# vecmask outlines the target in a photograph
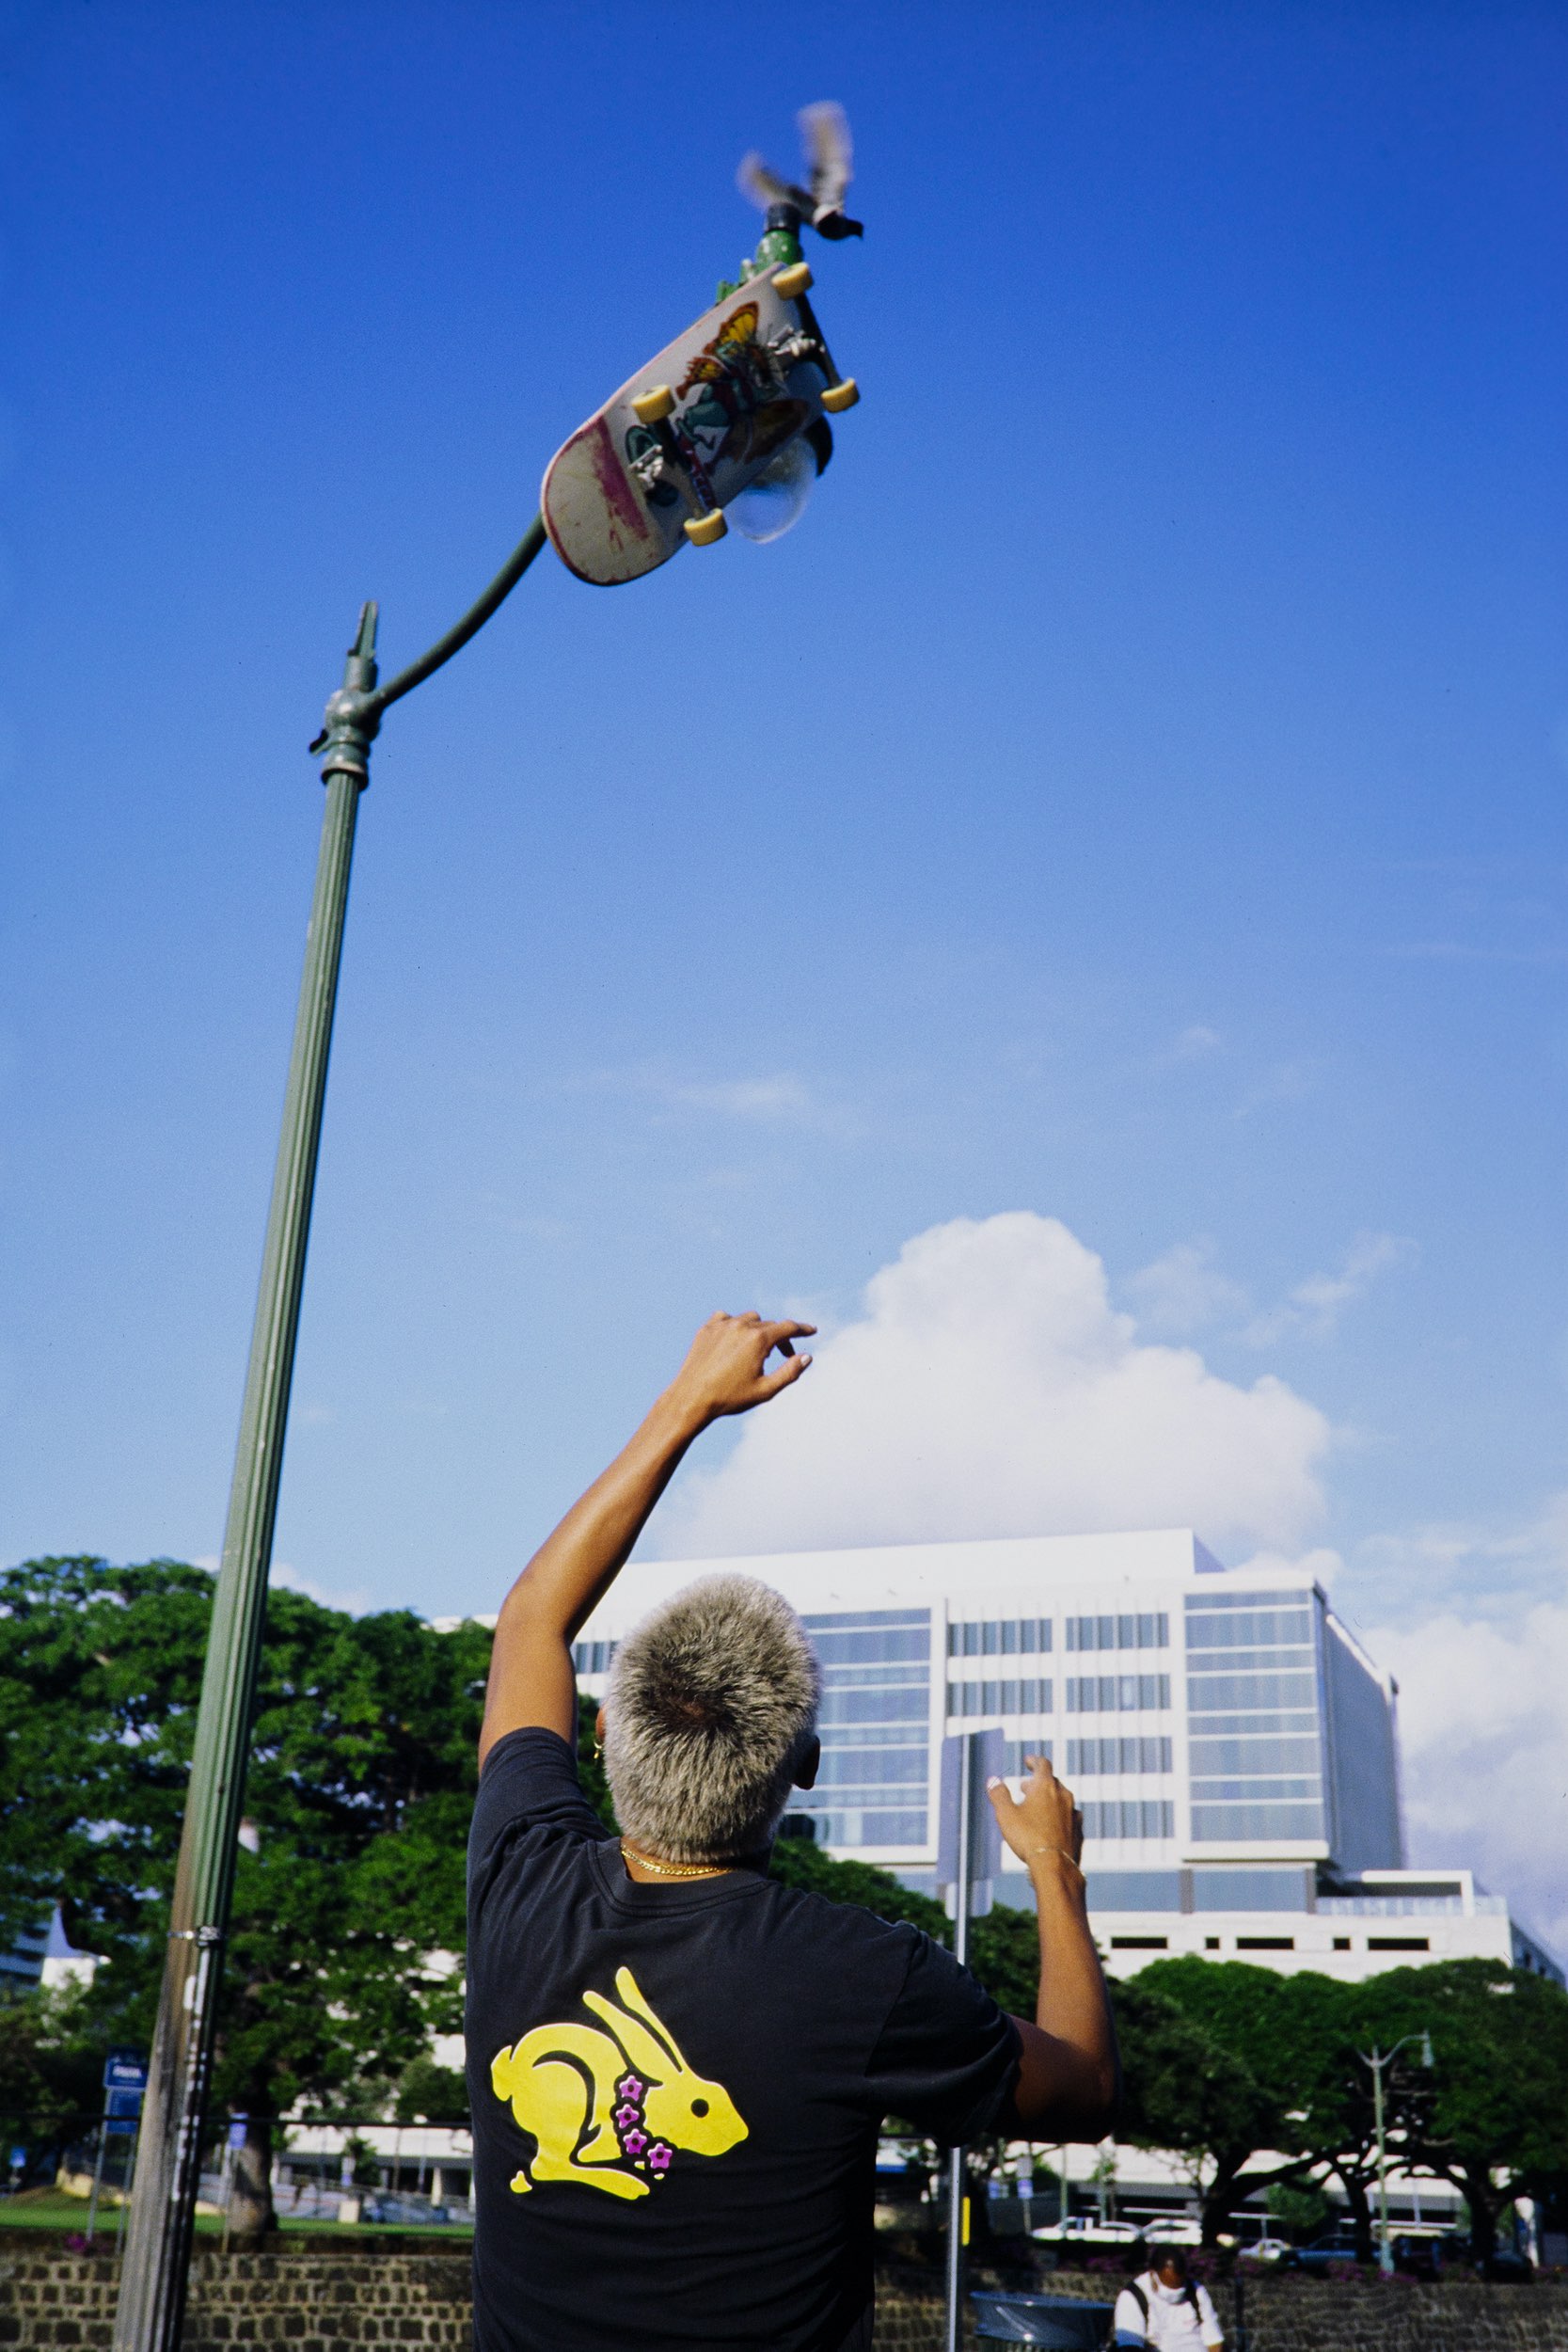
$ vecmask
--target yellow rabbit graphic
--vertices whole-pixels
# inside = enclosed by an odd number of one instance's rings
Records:
[[[724,2153],[747,2137],[748,2128],[723,2087],[690,2071],[671,2033],[651,2009],[628,1967],[616,1972],[615,1988],[624,2009],[593,1990],[583,1993],[583,2002],[611,2031],[570,2022],[538,2026],[492,2059],[491,2078],[494,2094],[510,2103],[515,2122],[537,2144],[530,2168],[514,2175],[510,2186],[519,2195],[545,2182],[578,2182],[622,2199],[640,2199],[668,2171],[676,2149],[708,2156]]]

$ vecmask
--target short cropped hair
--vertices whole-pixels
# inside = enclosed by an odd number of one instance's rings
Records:
[[[764,1848],[775,1832],[815,1728],[821,1689],[818,1662],[799,1617],[779,1594],[754,1578],[719,1573],[687,1587],[647,1616],[619,1646],[612,1661],[606,1700],[605,1765],[619,1823],[628,1836],[672,1861],[699,1862],[729,1858]]]

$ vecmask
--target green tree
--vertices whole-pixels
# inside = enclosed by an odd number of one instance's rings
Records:
[[[0,2132],[7,2147],[24,2150],[24,2178],[51,2178],[69,2145],[87,2136],[103,2111],[103,2048],[79,1987],[56,1992],[40,1990],[5,1999],[0,2018]]]
[[[236,2168],[235,2224],[243,2235],[268,2226],[272,2119],[299,2102],[309,2111],[385,2104],[402,2069],[459,2021],[465,1849],[489,1633],[475,1626],[440,1635],[409,1612],[354,1618],[278,1588],[270,1597],[217,2042],[215,2106],[251,2119]],[[0,1575],[0,1933],[35,1920],[57,1900],[71,1942],[106,1961],[87,2002],[102,2041],[150,2042],[213,1585],[204,1572],[169,1561],[119,1568],[90,1558],[32,1562]]]
[[[1293,1990],[1300,1981],[1243,1963],[1218,1963],[1187,1956],[1153,1963],[1114,1992],[1126,2082],[1123,2137],[1184,2156],[1201,2199],[1204,2243],[1216,2244],[1238,2206],[1260,2188],[1304,2177],[1313,2161],[1300,2145],[1295,2118],[1300,2093],[1298,2057],[1307,2007]]]
[[[1402,2162],[1455,2185],[1468,2204],[1474,2252],[1482,2260],[1494,2251],[1499,2219],[1517,2195],[1545,2190],[1568,2169],[1568,1993],[1540,1976],[1487,1960],[1465,1960],[1390,1971],[1363,1986],[1362,2049],[1392,2047],[1403,2035],[1430,2032],[1435,2066],[1400,2118],[1393,2143]]]

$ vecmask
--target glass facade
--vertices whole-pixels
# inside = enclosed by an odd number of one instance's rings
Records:
[[[1050,1678],[1030,1677],[950,1681],[947,1691],[947,1715],[951,1717],[1050,1713],[1053,1708],[1053,1684]]]
[[[1168,1673],[1069,1677],[1065,1686],[1067,1712],[1079,1713],[1169,1709],[1171,1700],[1171,1686]]]
[[[1152,1908],[1180,1880],[1186,1908],[1299,1907],[1303,1850],[1350,1874],[1402,1865],[1393,1714],[1389,1690],[1309,1583],[1260,1590],[1250,1578],[1180,1570],[1099,1585],[1087,1574],[1060,1588],[993,1582],[972,1547],[955,1546],[950,1585],[916,1584],[931,1605],[860,1609],[842,1599],[803,1618],[823,1666],[822,1761],[816,1788],[791,1795],[792,1824],[835,1852],[881,1859],[904,1875],[930,1867],[942,1735],[989,1724],[1003,1732],[1006,1772],[1020,1774],[1029,1755],[1050,1756],[1080,1792],[1098,1908]],[[597,1690],[616,1653],[613,1639],[578,1641],[575,1665]],[[1129,1840],[1164,1842],[1148,1869],[1116,1867]],[[1101,1596],[1135,1605],[1086,1611]],[[903,1592],[882,1573],[878,1598]]]
[[[578,1676],[602,1674],[608,1671],[618,1645],[616,1642],[609,1640],[578,1641],[572,1651],[575,1671]]]
[[[1164,1612],[1110,1615],[1069,1616],[1066,1622],[1066,1646],[1069,1651],[1162,1649],[1169,1645],[1168,1617]]]
[[[1024,1655],[1052,1652],[1053,1629],[1051,1618],[1031,1617],[955,1622],[948,1629],[948,1653],[950,1657],[978,1657]]]
[[[788,1810],[810,1818],[817,1842],[838,1848],[923,1847],[927,1841],[931,1692],[931,1613],[925,1609],[806,1615],[803,1619],[822,1666],[823,1698],[819,1724],[823,1756],[816,1788],[793,1793]]]
[[[1067,1744],[1067,1770],[1069,1777],[1117,1773],[1135,1774],[1168,1773],[1172,1771],[1172,1741],[1170,1737],[1142,1735],[1125,1738],[1074,1739]]]
[[[1122,1799],[1083,1802],[1081,1808],[1085,1837],[1115,1839],[1138,1838],[1168,1838],[1174,1836],[1174,1806],[1170,1800]]]
[[[1265,1842],[1323,1839],[1325,1835],[1319,1670],[1319,1616],[1313,1596],[1302,1594],[1195,1594],[1186,1598],[1187,1681],[1193,1837],[1196,1842]]]

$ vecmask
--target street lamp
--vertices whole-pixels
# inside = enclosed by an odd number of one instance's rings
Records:
[[[1430,2072],[1435,2063],[1429,2031],[1423,2030],[1405,2035],[1386,2053],[1375,2043],[1371,2052],[1358,2054],[1371,2071],[1373,2084],[1379,2213],[1379,2268],[1386,2275],[1392,2274],[1393,2263],[1390,2249],[1386,2187],[1386,2115],[1384,2073],[1403,2047],[1414,2041],[1420,2043],[1419,2066]]]
[[[798,231],[807,220],[829,238],[857,232],[839,201],[848,179],[848,142],[836,108],[808,109],[817,153],[809,190],[768,185],[767,232],[738,283],[661,358],[691,345],[706,362],[680,386],[625,387],[552,460],[540,514],[477,602],[426,652],[384,685],[378,683],[376,603],[364,604],[341,686],[330,698],[315,742],[326,800],[227,1521],[207,1651],[115,2325],[114,2352],[179,2352],[223,1952],[230,1910],[355,835],[372,748],[386,711],[447,663],[495,613],[550,538],[580,576],[610,582],[654,567],[687,542],[705,547],[724,535],[724,507],[756,487],[756,538],[787,529],[832,446],[823,409],[838,413],[858,399],[852,380],[839,379],[806,299],[812,275],[801,260]],[[642,536],[628,568],[585,569],[599,518],[578,506],[548,522],[551,476],[570,483],[572,453],[591,438],[611,530]],[[618,454],[610,438],[618,403],[633,421]],[[758,317],[783,322],[770,344],[756,342]],[[668,511],[673,502],[689,510],[683,529]]]

